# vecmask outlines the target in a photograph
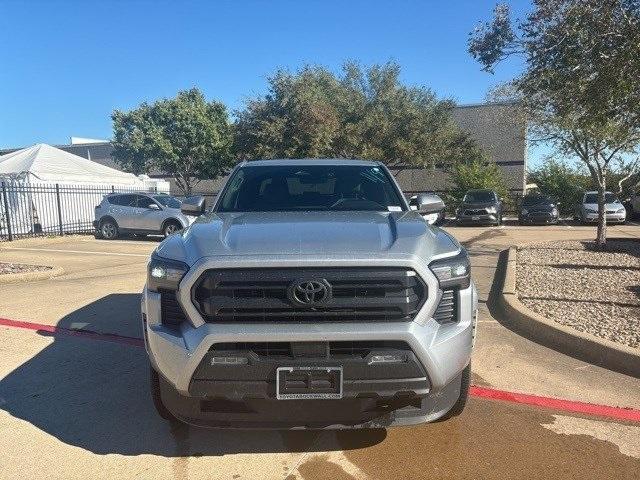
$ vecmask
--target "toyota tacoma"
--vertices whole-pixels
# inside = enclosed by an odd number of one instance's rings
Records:
[[[395,425],[410,425],[453,417],[463,410],[469,391],[471,355],[475,334],[478,301],[466,250],[446,232],[429,224],[420,216],[444,209],[441,199],[424,193],[408,202],[382,162],[353,160],[304,160],[254,160],[237,166],[211,208],[205,212],[202,203],[182,205],[185,215],[203,214],[190,226],[166,238],[152,254],[142,298],[142,317],[145,343],[150,361],[151,395],[161,417],[201,426],[236,428],[380,428]]]

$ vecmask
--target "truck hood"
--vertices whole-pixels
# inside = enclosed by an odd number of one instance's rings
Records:
[[[457,252],[460,246],[453,238],[438,228],[429,226],[417,212],[251,212],[247,213],[216,213],[204,215],[181,233],[169,237],[159,245],[157,252],[160,256],[184,261],[190,265],[202,257],[211,256],[326,256],[350,258],[368,256],[374,259],[386,256],[409,256],[418,255],[429,259]]]

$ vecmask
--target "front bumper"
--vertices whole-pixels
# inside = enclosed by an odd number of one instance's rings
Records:
[[[622,223],[626,221],[626,211],[621,213],[611,214],[605,214],[607,223]],[[582,220],[585,222],[594,223],[598,223],[598,213],[582,213]]]
[[[494,224],[498,223],[498,218],[499,218],[497,214],[469,215],[461,214],[457,216],[458,222],[462,224]]]
[[[265,267],[265,259],[246,259],[205,259],[196,263],[182,281],[178,298],[190,321],[182,323],[178,331],[161,325],[160,294],[145,289],[142,296],[145,342],[152,366],[160,375],[163,401],[175,416],[188,423],[217,427],[314,428],[346,428],[384,426],[427,422],[442,417],[456,402],[460,394],[461,374],[470,361],[476,325],[477,296],[474,284],[458,292],[458,322],[440,325],[432,318],[441,295],[437,280],[422,262],[404,259],[386,261],[391,266],[409,266],[415,269],[428,286],[429,296],[414,320],[409,322],[369,323],[336,322],[319,324],[309,323],[205,323],[190,302],[190,288],[205,269],[250,266],[252,262]],[[275,400],[274,387],[276,366],[290,366],[291,360],[274,362],[266,367],[264,380],[258,385],[251,380],[228,383],[217,388],[215,383],[205,382],[194,388],[195,375],[216,344],[240,342],[337,342],[342,341],[405,341],[424,374],[405,374],[388,382],[345,376],[345,396],[340,400]],[[343,260],[323,260],[322,265],[363,266],[369,261]],[[238,411],[238,403],[228,404],[227,411],[208,408],[214,400],[240,402],[245,406]],[[269,263],[270,267],[301,265],[298,259]],[[378,409],[381,403],[390,405],[387,411]],[[319,411],[326,412],[326,416],[318,415]],[[309,359],[306,364],[312,364],[315,360]],[[349,390],[347,380],[352,382]]]
[[[559,219],[558,215],[554,215],[550,213],[540,212],[534,212],[527,214],[521,214],[519,217],[519,223],[524,224],[537,224],[541,225],[548,224],[553,224],[557,223]]]

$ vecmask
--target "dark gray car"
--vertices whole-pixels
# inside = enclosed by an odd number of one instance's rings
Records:
[[[480,189],[476,190],[469,190],[465,195],[461,206],[457,212],[457,219],[460,224],[487,224],[500,225],[502,222],[502,216],[503,206],[502,201],[499,196],[495,191],[487,189]]]

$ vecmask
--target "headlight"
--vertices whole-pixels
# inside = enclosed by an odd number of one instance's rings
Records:
[[[551,212],[553,216],[554,216],[558,215],[558,211],[557,208],[554,207]]]
[[[495,214],[497,210],[496,211],[496,207],[491,206],[486,209],[488,213],[493,214]]]
[[[464,249],[462,252],[454,257],[433,261],[429,266],[430,269],[438,279],[441,289],[456,287],[467,288],[470,284],[470,266],[469,257]]]
[[[152,291],[167,290],[177,290],[180,282],[189,269],[187,265],[182,262],[163,258],[153,254],[149,263],[148,267],[147,288]]]
[[[625,213],[625,209],[623,208],[621,208],[617,210],[616,213],[619,214]]]
[[[529,211],[528,213],[528,210],[523,208],[521,212],[523,216],[524,215],[528,215]]]

